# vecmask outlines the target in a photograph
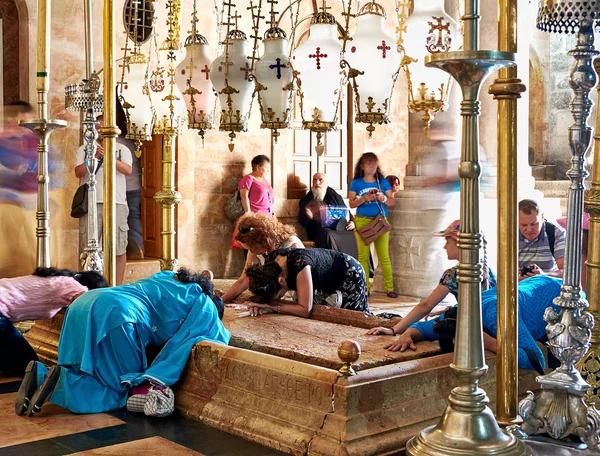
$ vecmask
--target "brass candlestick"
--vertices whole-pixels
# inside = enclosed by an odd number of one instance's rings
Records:
[[[461,114],[463,118],[461,163],[459,169],[461,189],[460,232],[457,237],[460,250],[460,261],[458,266],[459,304],[455,343],[454,361],[451,366],[459,379],[459,386],[451,391],[448,405],[438,425],[423,430],[407,443],[407,453],[414,456],[465,455],[487,454],[502,455],[527,455],[528,451],[520,440],[501,430],[488,406],[489,401],[485,392],[479,388],[479,382],[487,371],[484,357],[481,312],[481,291],[482,269],[479,256],[481,241],[479,225],[479,180],[480,176],[478,119],[480,111],[478,96],[481,84],[491,73],[501,68],[514,65],[515,55],[508,52],[478,50],[479,29],[478,0],[465,2],[464,25],[464,51],[435,54],[427,57],[425,65],[439,68],[449,73],[458,83],[462,90]]]
[[[36,267],[47,267],[51,266],[50,255],[50,238],[49,185],[48,160],[49,138],[54,129],[66,127],[67,122],[63,120],[48,119],[48,103],[50,52],[51,0],[38,0],[37,54],[37,78],[38,120],[20,120],[19,125],[33,131],[38,138],[38,185],[36,218],[37,222],[36,233]]]

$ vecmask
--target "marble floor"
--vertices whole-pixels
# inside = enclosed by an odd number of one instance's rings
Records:
[[[158,454],[173,456],[193,455],[204,456],[268,456],[283,455],[281,453],[215,429],[176,414],[167,418],[151,418],[121,410],[109,413],[89,415],[76,415],[65,409],[49,404],[44,405],[42,412],[33,418],[17,417],[14,412],[14,401],[21,379],[0,376],[0,456],[41,455],[48,456],[69,454],[86,455],[127,455],[132,456]]]

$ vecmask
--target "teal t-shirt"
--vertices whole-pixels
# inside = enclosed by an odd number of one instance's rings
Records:
[[[357,207],[356,215],[367,217],[376,217],[380,212],[380,205],[383,216],[387,216],[387,206],[383,203],[378,203],[377,201],[365,202]],[[350,191],[355,192],[358,198],[359,197],[366,195],[373,189],[378,190],[378,184],[377,180],[373,182],[365,182],[363,178],[353,179],[350,185]],[[384,195],[386,191],[391,190],[391,186],[385,177],[378,180],[381,191]]]

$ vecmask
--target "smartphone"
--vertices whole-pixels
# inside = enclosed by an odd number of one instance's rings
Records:
[[[368,192],[371,194],[377,194],[379,192],[378,189],[372,189]]]

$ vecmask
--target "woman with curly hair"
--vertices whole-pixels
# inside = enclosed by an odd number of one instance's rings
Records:
[[[248,254],[243,272],[239,278],[226,293],[222,294],[222,298],[225,303],[229,302],[248,289],[249,280],[245,270],[253,264],[264,264],[265,260],[264,255],[281,248],[304,248],[304,244],[296,235],[295,229],[291,226],[280,223],[275,217],[270,217],[264,214],[255,213],[253,214],[245,214],[237,221],[237,229],[236,240],[242,244],[244,248],[248,250]]]
[[[248,303],[250,314],[256,316],[262,314],[265,310],[309,318],[314,303],[319,303],[319,296],[330,296],[326,300],[327,304],[349,310],[369,312],[367,297],[365,273],[361,265],[352,257],[341,252],[328,249],[314,248],[312,249],[283,249],[277,250],[268,255],[268,261],[263,265],[253,265],[246,270],[250,291],[263,300],[264,303]],[[279,300],[289,290],[297,291],[297,298],[292,302]]]

